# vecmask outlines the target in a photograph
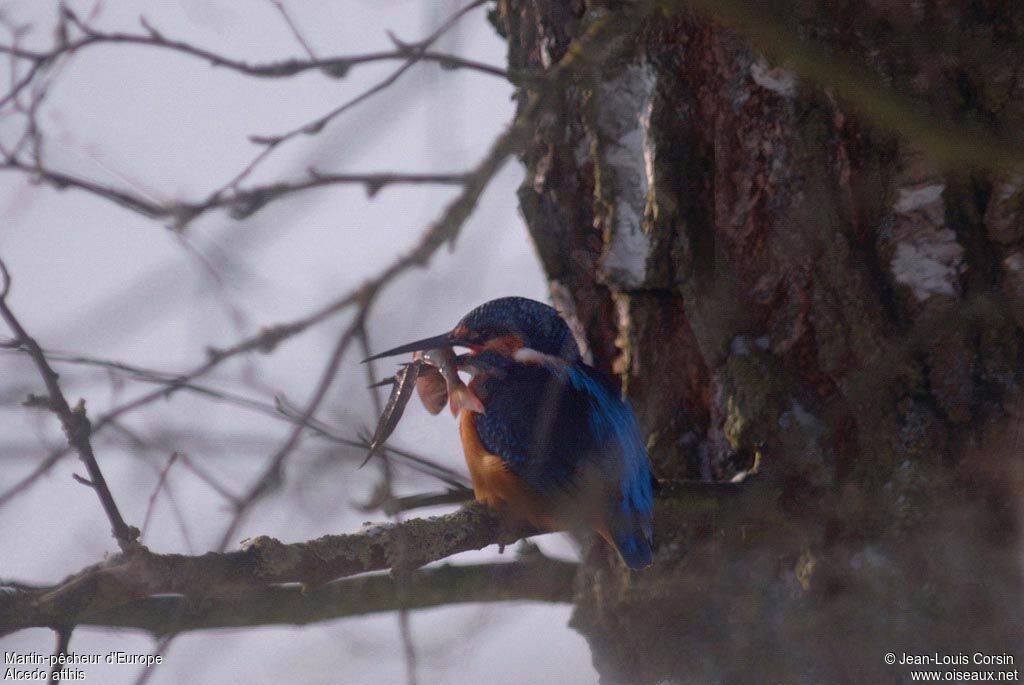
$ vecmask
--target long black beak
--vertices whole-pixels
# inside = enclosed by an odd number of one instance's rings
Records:
[[[451,332],[447,332],[443,334],[402,345],[374,355],[363,360],[364,363],[382,358],[405,353],[409,353],[431,349],[439,347],[453,346],[463,344],[456,340]]]

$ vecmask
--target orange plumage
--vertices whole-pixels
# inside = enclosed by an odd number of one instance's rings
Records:
[[[473,412],[465,411],[459,416],[460,436],[476,499],[499,511],[509,511],[522,518],[540,530],[551,532],[570,529],[582,523],[591,527],[614,549],[615,542],[607,524],[600,516],[587,516],[584,522],[577,517],[567,516],[563,506],[545,498],[532,487],[509,469],[505,460],[489,452],[481,442],[475,424]]]
[[[505,461],[499,456],[489,453],[480,440],[472,412],[465,411],[460,414],[460,436],[476,499],[497,510],[510,510],[538,528],[546,530],[557,530],[562,527],[552,518],[549,506],[545,499],[519,477],[510,471]]]

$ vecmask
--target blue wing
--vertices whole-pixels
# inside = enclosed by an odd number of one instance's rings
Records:
[[[608,520],[610,530],[623,557],[630,566],[636,568],[649,565],[653,503],[652,480],[648,457],[632,411],[618,396],[617,392],[599,372],[581,363],[556,368],[515,362],[506,358],[501,363],[500,373],[485,378],[479,389],[487,413],[475,416],[477,431],[485,448],[505,460],[510,470],[545,496],[571,495],[576,491],[582,465],[593,464],[617,483],[618,498],[609,503]]]

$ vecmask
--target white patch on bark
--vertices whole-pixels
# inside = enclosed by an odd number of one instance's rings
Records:
[[[1004,244],[1014,243],[1024,236],[1024,173],[1016,172],[1008,175],[994,183],[992,195],[986,210],[985,221],[989,234],[992,239]]]
[[[785,98],[795,97],[798,80],[796,74],[789,70],[782,67],[772,67],[763,56],[750,65],[750,74],[752,79],[756,84]]]
[[[602,83],[594,93],[596,112],[595,122],[598,136],[598,157],[603,197],[611,203],[611,216],[607,226],[606,248],[601,260],[601,269],[608,281],[626,288],[639,287],[644,283],[651,246],[650,237],[642,230],[649,189],[653,180],[653,143],[648,137],[657,76],[651,66],[644,64],[627,66],[617,77]]]
[[[896,213],[906,214],[934,203],[941,203],[941,196],[945,189],[945,184],[937,183],[921,187],[901,188],[898,192],[898,198],[893,208]]]
[[[539,52],[542,66],[546,69],[550,68],[553,62],[551,51],[551,39],[543,36],[540,41]]]
[[[588,364],[593,364],[593,354],[587,342],[586,332],[578,313],[575,301],[569,288],[559,281],[553,279],[550,283],[550,289],[553,305],[568,325],[578,345],[583,361]]]
[[[935,295],[953,297],[957,294],[960,274],[965,270],[963,247],[957,242],[955,232],[945,226],[945,208],[942,196],[946,186],[942,183],[931,181],[898,189],[893,209],[896,216],[894,231],[895,250],[889,266],[896,282],[908,287],[917,301],[921,304]]]
[[[1024,252],[1019,251],[1005,257],[1002,262],[1004,270],[1003,275],[1003,287],[1013,315],[1019,326],[1024,326]]]
[[[1005,202],[1021,192],[1024,187],[1024,173],[1016,172],[1001,181],[995,188],[990,202]]]
[[[1007,257],[1003,260],[1004,266],[1007,270],[1017,276],[1024,275],[1024,253],[1018,252]]]
[[[956,283],[962,267],[963,249],[956,241],[954,232],[949,229],[943,229],[934,233],[928,242],[903,242],[898,245],[891,264],[891,268],[896,281],[911,288],[917,300],[922,303],[934,295],[954,296]]]
[[[881,570],[892,570],[893,564],[889,558],[875,546],[869,545],[851,556],[848,563],[855,570],[870,570],[874,572]]]

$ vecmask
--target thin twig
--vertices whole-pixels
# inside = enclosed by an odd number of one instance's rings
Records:
[[[329,123],[341,115],[388,88],[397,81],[413,66],[422,60],[428,48],[449,30],[466,14],[472,10],[485,4],[486,0],[475,0],[456,12],[436,30],[426,38],[414,44],[399,44],[398,48],[405,51],[406,58],[403,64],[382,80],[362,93],[309,122],[281,134],[266,136],[250,136],[251,141],[264,145],[264,149],[251,160],[249,164],[210,197],[210,201],[236,188],[244,180],[279,146],[298,137],[316,135]]]
[[[62,627],[55,630],[56,643],[54,651],[54,657],[55,661],[51,668],[48,681],[49,685],[57,685],[60,681],[61,663],[56,660],[68,653],[70,639],[73,631],[73,627]]]
[[[256,351],[269,352],[282,342],[348,308],[358,307],[353,322],[342,336],[327,369],[336,368],[351,338],[366,319],[376,296],[399,276],[412,268],[426,265],[441,246],[454,243],[484,190],[508,158],[525,143],[544,104],[564,87],[567,81],[595,70],[620,49],[623,42],[609,40],[616,32],[629,33],[637,27],[639,14],[633,14],[620,21],[611,21],[609,15],[595,18],[581,36],[529,95],[522,110],[510,127],[494,141],[484,158],[468,175],[460,193],[445,208],[440,217],[426,229],[413,249],[397,258],[382,271],[358,288],[340,297],[313,313],[298,320],[269,328],[226,349],[209,349],[207,361],[180,377],[175,383],[146,394],[108,412],[97,420],[96,429],[126,413],[171,394],[185,384],[203,376],[225,360],[240,354]],[[223,539],[225,545],[249,506],[276,484],[284,461],[297,443],[301,430],[299,425],[292,433],[236,509],[236,514]],[[303,422],[310,420],[332,380],[322,376],[317,392],[307,406],[310,414],[302,416]],[[479,3],[464,8],[463,13]]]
[[[22,49],[16,45],[0,45],[0,54],[7,54],[16,59],[31,63],[28,83],[41,71],[63,58],[93,46],[108,44],[123,44],[158,48],[201,59],[216,67],[222,67],[248,76],[264,78],[283,78],[295,76],[310,71],[319,71],[333,78],[345,77],[353,67],[384,61],[405,60],[410,56],[409,43],[392,50],[361,54],[336,56],[303,60],[291,59],[260,63],[248,63],[181,41],[169,39],[143,19],[147,33],[102,32],[80,21],[75,25],[84,35],[47,51]],[[454,55],[425,50],[419,60],[438,63],[446,69],[467,69],[507,79],[508,74],[501,68]],[[22,78],[0,101],[0,106],[4,105],[28,84]],[[75,16],[68,9],[66,15]]]
[[[188,527],[174,490],[170,482],[165,482],[164,487],[165,496],[186,550],[190,553],[194,553],[195,548],[188,530]]]
[[[335,378],[342,359],[357,330],[361,326],[366,314],[366,306],[364,304],[352,325],[340,336],[317,386],[304,411],[300,421],[294,427],[283,444],[271,458],[258,479],[242,497],[236,506],[234,516],[223,534],[218,550],[226,549],[235,532],[250,508],[258,500],[279,486],[283,479],[284,463],[297,446],[304,429],[304,425],[316,412],[327,393]]]
[[[60,420],[69,444],[79,455],[89,474],[90,487],[96,492],[111,524],[113,534],[122,550],[126,552],[138,547],[138,529],[127,525],[120,513],[94,455],[90,439],[92,427],[86,415],[84,401],[80,401],[74,409],[70,407],[60,388],[57,374],[53,371],[39,345],[28,333],[13,313],[6,301],[11,285],[11,279],[4,262],[0,259],[0,275],[4,283],[0,291],[0,313],[20,343],[25,346],[43,378],[47,390],[46,405]]]
[[[179,456],[178,452],[173,451],[165,466],[161,469],[157,483],[149,499],[146,511],[141,528],[140,537],[144,537],[155,506],[156,499],[163,488],[169,471]]]
[[[406,672],[407,685],[417,685],[416,663],[416,652],[413,639],[408,607],[406,601],[409,595],[409,587],[405,578],[399,576],[396,580],[396,594],[400,602],[397,616]],[[379,460],[383,482],[383,502],[390,519],[399,524],[402,519],[402,509],[393,507],[395,499],[391,463],[385,449]],[[379,416],[383,411],[383,405],[374,382],[376,378],[374,361],[370,360],[365,365],[367,389],[371,396],[375,416]],[[366,327],[362,325],[357,333],[361,356],[366,360],[373,356]]]
[[[169,219],[175,228],[180,230],[199,217],[214,210],[226,209],[232,218],[239,219],[251,216],[271,202],[284,197],[314,189],[342,185],[361,185],[371,197],[386,186],[401,185],[459,185],[465,182],[465,174],[432,174],[391,172],[356,174],[339,174],[320,172],[312,168],[305,179],[293,182],[279,182],[247,188],[234,187],[223,189],[201,201],[180,201],[158,202],[127,190],[46,167],[37,160],[26,161],[12,152],[4,156],[0,162],[0,171],[21,173],[36,181],[48,184],[59,190],[74,188],[107,200],[117,205],[150,219]]]
[[[301,410],[292,406],[282,397],[276,397],[274,405],[193,382],[184,382],[182,376],[127,364],[122,362],[78,355],[71,355],[43,350],[49,361],[102,368],[123,373],[136,380],[161,385],[162,389],[143,397],[151,397],[166,390],[168,395],[180,389],[297,425],[302,422]],[[427,457],[393,446],[387,446],[388,453],[397,457],[415,471],[439,480],[455,490],[463,490],[469,482],[463,475]],[[0,508],[27,489],[44,475],[69,452],[70,448],[65,446],[54,451],[28,474],[0,495]],[[344,437],[322,422],[310,417],[304,425],[316,436],[340,445],[362,451],[368,449],[368,442],[365,438],[356,440]],[[231,503],[237,504],[239,497],[230,492],[182,454],[180,461]],[[101,416],[93,426],[94,435],[106,428],[125,431],[118,420],[126,411],[119,407]],[[12,345],[5,345],[3,350],[21,354],[28,354],[16,340]],[[129,435],[138,448],[143,443],[136,435]]]
[[[176,631],[164,635],[157,641],[151,653],[151,656],[164,655],[168,650],[171,643],[180,633]],[[140,668],[139,674],[134,682],[134,685],[145,685],[156,671],[157,669],[148,666],[144,666]]]
[[[312,60],[316,60],[317,56],[299,29],[282,2],[275,0],[268,0],[279,12],[289,28],[293,36]]]

